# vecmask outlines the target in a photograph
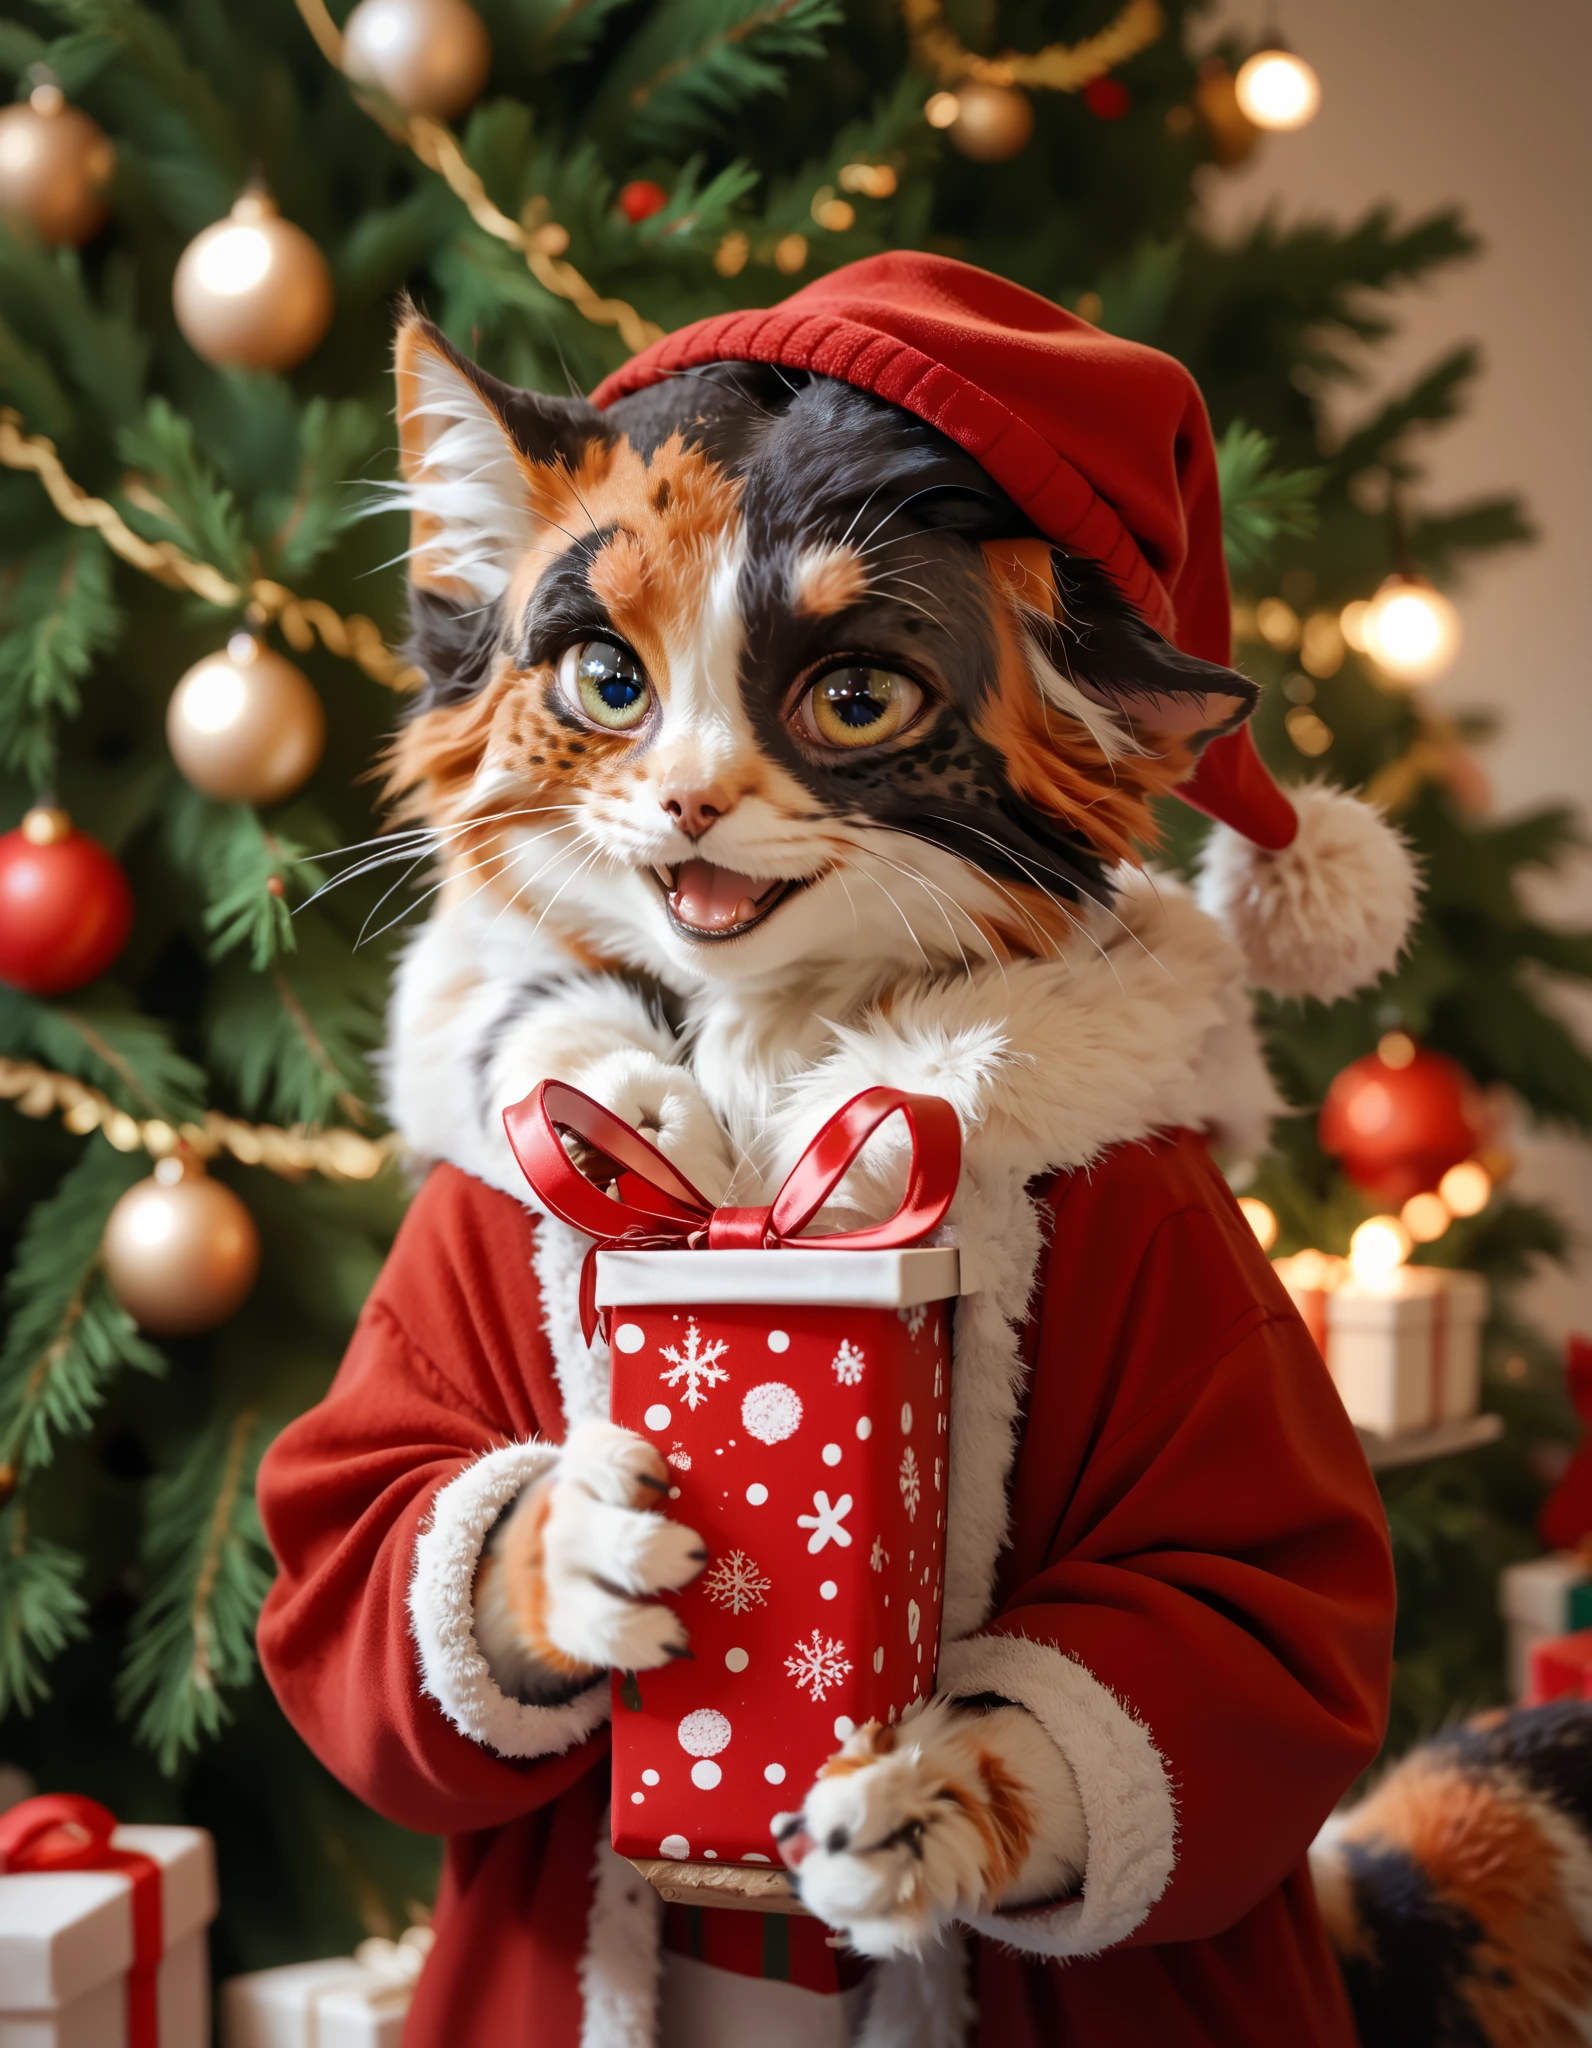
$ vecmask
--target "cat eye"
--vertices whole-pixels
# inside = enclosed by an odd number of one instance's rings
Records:
[[[797,720],[807,737],[828,748],[853,750],[875,746],[894,737],[912,723],[924,700],[924,690],[909,677],[894,671],[858,664],[834,669],[814,680],[797,704]]]
[[[653,690],[641,665],[633,654],[613,641],[594,639],[568,648],[560,663],[559,678],[564,693],[575,708],[601,729],[616,732],[633,732],[645,722],[653,703]]]

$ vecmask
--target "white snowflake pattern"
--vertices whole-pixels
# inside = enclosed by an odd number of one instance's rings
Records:
[[[794,1679],[799,1690],[808,1692],[815,1703],[823,1701],[829,1688],[837,1686],[853,1669],[841,1640],[823,1637],[815,1627],[808,1641],[798,1641],[791,1656],[786,1659],[785,1668]]]
[[[832,1506],[826,1491],[814,1492],[814,1514],[797,1516],[798,1526],[812,1530],[807,1546],[808,1554],[816,1554],[832,1541],[842,1548],[851,1546],[852,1534],[842,1526],[844,1517],[853,1507],[853,1497],[848,1493],[842,1495]]]
[[[849,1386],[859,1384],[862,1378],[865,1359],[863,1350],[843,1338],[832,1362],[832,1368],[839,1384]]]
[[[936,1358],[933,1388],[933,1395],[937,1401],[943,1393],[943,1368],[942,1361]]]
[[[928,1315],[928,1304],[916,1304],[898,1309],[898,1319],[907,1327],[910,1337],[915,1340],[920,1334]]]
[[[934,1486],[937,1493],[942,1489],[942,1459],[937,1455],[934,1460]]]
[[[683,1401],[693,1412],[707,1399],[703,1388],[710,1388],[729,1379],[728,1370],[716,1363],[728,1349],[727,1340],[713,1340],[704,1345],[693,1317],[688,1320],[684,1354],[674,1346],[660,1347],[660,1355],[670,1362],[671,1368],[660,1373],[658,1378],[672,1389],[684,1386]]]
[[[921,1495],[921,1483],[918,1465],[913,1448],[909,1445],[904,1450],[899,1471],[898,1485],[910,1520],[914,1521]]]
[[[759,1567],[743,1550],[737,1548],[718,1559],[703,1581],[703,1589],[710,1600],[733,1615],[738,1615],[765,1604],[771,1581],[761,1574]]]
[[[684,1450],[680,1442],[676,1440],[672,1444],[666,1460],[669,1465],[682,1472],[689,1472],[692,1465],[691,1455]]]
[[[881,1537],[875,1536],[870,1556],[870,1567],[876,1573],[882,1572],[884,1566],[888,1561],[888,1555],[883,1546]]]

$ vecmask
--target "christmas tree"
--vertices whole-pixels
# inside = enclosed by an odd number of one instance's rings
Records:
[[[1592,940],[1535,923],[1519,883],[1574,842],[1564,813],[1488,818],[1470,752],[1485,722],[1444,723],[1350,640],[1389,574],[1457,584],[1474,556],[1529,538],[1513,499],[1436,509],[1423,502],[1415,438],[1460,410],[1477,361],[1462,345],[1343,437],[1327,433],[1323,400],[1395,321],[1397,294],[1474,247],[1454,214],[1254,231],[1218,247],[1195,224],[1196,183],[1257,143],[1233,91],[1242,48],[1206,49],[1182,0],[1067,0],[961,9],[908,0],[480,0],[490,51],[458,0],[380,0],[420,34],[419,55],[382,70],[316,1],[21,0],[0,24],[0,60],[18,93],[0,134],[0,778],[0,861],[50,878],[44,950],[11,939],[0,1002],[0,1231],[9,1278],[0,1383],[0,1752],[46,1786],[86,1790],[129,1817],[192,1819],[215,1830],[222,1869],[221,1970],[320,1953],[399,1927],[435,1884],[436,1848],[375,1820],[320,1771],[282,1721],[254,1668],[251,1625],[271,1570],[250,1495],[260,1449],[326,1386],[407,1197],[371,1066],[393,949],[425,903],[426,875],[382,825],[366,771],[403,709],[402,521],[378,508],[392,465],[387,356],[394,298],[406,289],[498,376],[547,389],[587,388],[660,330],[725,307],[764,305],[804,279],[886,247],[929,246],[1004,273],[1110,330],[1179,355],[1202,382],[1219,437],[1241,660],[1269,686],[1258,735],[1278,773],[1369,788],[1408,834],[1426,873],[1426,910],[1404,967],[1368,996],[1332,1007],[1267,1003],[1274,1067],[1294,1108],[1251,1186],[1280,1220],[1279,1249],[1339,1253],[1371,1206],[1318,1147],[1314,1113],[1338,1070],[1401,1030],[1548,1118],[1592,1127],[1592,1066],[1538,998],[1537,971],[1592,977]],[[1496,1446],[1387,1476],[1404,1601],[1394,1743],[1501,1692],[1495,1569],[1532,1548],[1532,1446],[1569,1428],[1556,1361],[1511,1315],[1508,1288],[1565,1230],[1503,1190],[1418,1252],[1494,1282],[1486,1401],[1507,1424]],[[1168,805],[1165,858],[1191,860],[1199,821]],[[256,721],[242,753],[221,743],[240,704]],[[233,239],[192,245],[239,202]]]

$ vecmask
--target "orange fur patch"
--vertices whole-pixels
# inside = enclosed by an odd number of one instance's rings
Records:
[[[545,1527],[552,1503],[552,1486],[540,1485],[514,1511],[498,1549],[497,1560],[503,1575],[505,1604],[531,1653],[550,1669],[572,1676],[589,1668],[559,1649],[547,1636],[548,1591],[545,1573]]]
[[[1373,1844],[1382,1839],[1403,1846],[1437,1892],[1455,1902],[1479,1925],[1483,1935],[1465,1991],[1492,2048],[1574,2048],[1582,2036],[1561,2014],[1592,2002],[1592,1947],[1582,1936],[1564,1893],[1560,1854],[1513,1787],[1490,1776],[1471,1775],[1447,1760],[1416,1756],[1395,1771],[1347,1822],[1343,1839]]]
[[[861,599],[868,587],[868,579],[859,556],[851,546],[824,544],[806,549],[796,562],[791,579],[791,605],[796,612],[813,617],[829,617]]]

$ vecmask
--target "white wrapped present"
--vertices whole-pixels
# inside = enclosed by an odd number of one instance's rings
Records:
[[[205,1929],[218,1908],[213,1853],[207,1832],[185,1827],[84,1824],[78,1815],[111,1817],[87,1801],[49,1796],[17,1805],[0,1823],[9,1829],[0,1846],[0,2048],[209,2048],[210,2006]],[[69,1816],[28,1837],[28,1819],[44,1809]],[[122,1868],[61,1868],[61,1857],[70,1858],[89,1855]]]
[[[1371,1281],[1354,1278],[1344,1262],[1307,1252],[1273,1262],[1319,1344],[1350,1419],[1361,1429],[1384,1438],[1469,1417],[1475,1414],[1480,1393],[1480,1334],[1487,1307],[1486,1283],[1476,1274],[1433,1267],[1401,1266]]]
[[[1534,1644],[1592,1627],[1592,1561],[1574,1552],[1559,1552],[1508,1567],[1499,1576],[1500,1611],[1507,1624],[1509,1677],[1512,1695],[1519,1700],[1525,1695],[1530,1677],[1530,1651]]]
[[[418,1976],[432,1939],[429,1928],[413,1927],[396,1942],[373,1938],[359,1945],[353,1956],[284,1966],[235,1977],[222,1985],[222,2048],[397,2048]]]

